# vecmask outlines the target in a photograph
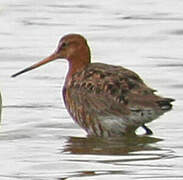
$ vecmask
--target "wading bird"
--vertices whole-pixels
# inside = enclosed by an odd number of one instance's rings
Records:
[[[155,90],[149,88],[139,76],[134,72],[121,66],[117,66],[100,63],[91,63],[90,54],[90,50],[86,40],[84,37],[78,34],[68,34],[61,39],[56,50],[53,54],[39,62],[11,76],[13,77],[38,67],[56,59],[63,58],[68,60],[69,68],[63,89],[63,96],[66,108],[74,120],[90,135],[107,137],[129,135],[135,134],[136,129],[141,126],[146,130],[146,134],[152,134],[152,132],[145,124],[150,122],[171,109],[172,107],[171,103],[175,99],[161,97],[155,94]]]

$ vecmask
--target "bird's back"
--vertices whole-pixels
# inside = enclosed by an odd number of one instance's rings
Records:
[[[116,66],[99,63],[91,63],[85,68],[81,71],[74,74],[71,80],[65,87],[65,102],[68,110],[73,117],[82,127],[86,125],[85,129],[89,128],[88,124],[93,123],[96,121],[100,121],[100,126],[104,126],[107,130],[107,123],[111,126],[122,126],[121,131],[127,132],[128,127],[132,127],[135,129],[143,124],[151,121],[161,115],[165,112],[171,109],[172,105],[170,103],[174,99],[167,98],[163,98],[154,94],[155,90],[149,88],[137,74],[127,69],[120,66]],[[85,120],[88,116],[89,121]],[[119,132],[116,129],[115,132]]]

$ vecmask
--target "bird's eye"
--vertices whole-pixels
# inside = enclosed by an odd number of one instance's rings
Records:
[[[62,44],[62,48],[65,48],[67,45],[64,41]]]

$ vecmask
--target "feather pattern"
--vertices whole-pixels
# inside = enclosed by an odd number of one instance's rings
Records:
[[[170,103],[174,99],[167,98],[163,98],[154,94],[155,90],[149,88],[137,74],[127,69],[120,66],[109,65],[100,63],[93,63],[87,65],[84,70],[75,73],[69,81],[65,85],[64,91],[65,103],[68,110],[72,117],[76,120],[78,124],[86,130],[89,134],[93,135],[93,134],[101,136],[106,132],[108,136],[124,134],[129,133],[133,133],[136,128],[155,119],[161,115],[172,108]]]

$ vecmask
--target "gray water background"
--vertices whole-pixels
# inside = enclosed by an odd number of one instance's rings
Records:
[[[75,1],[61,0],[41,0],[37,1],[29,0],[0,0],[0,7],[0,86],[3,102],[3,108],[0,133],[0,180],[15,180],[19,179],[34,180],[62,180],[67,179],[71,180],[136,179],[148,179],[165,180],[183,179],[183,135],[182,131],[183,127],[183,95],[182,91],[183,83],[183,0],[140,0],[128,0],[124,1],[118,0],[109,1],[103,0],[98,1],[80,0]],[[92,53],[92,61],[125,66],[137,72],[145,81],[148,85],[158,90],[158,94],[176,99],[173,110],[148,125],[154,132],[153,136],[148,137],[140,136],[136,138],[109,139],[87,138],[86,133],[76,125],[68,114],[64,106],[61,91],[67,69],[67,62],[63,60],[56,61],[14,79],[10,78],[12,74],[44,58],[54,51],[60,38],[67,33],[79,33],[87,37]],[[138,133],[143,134],[143,130],[139,128]]]

